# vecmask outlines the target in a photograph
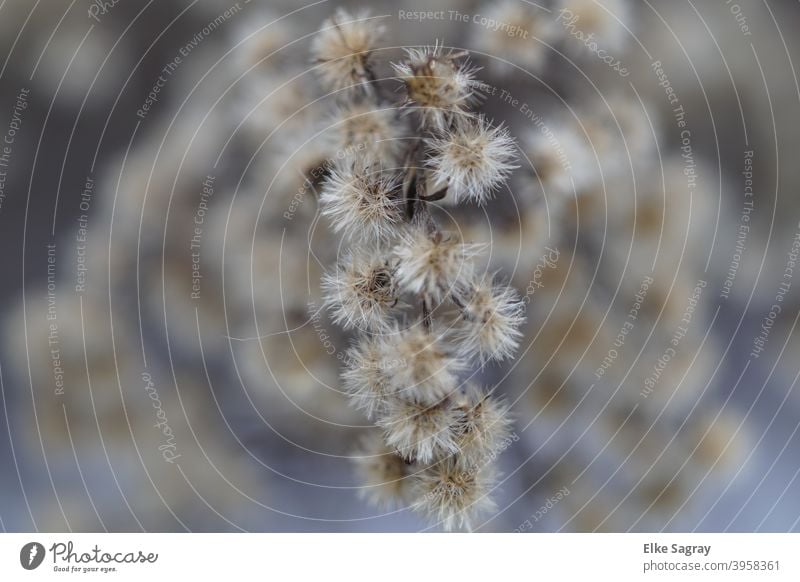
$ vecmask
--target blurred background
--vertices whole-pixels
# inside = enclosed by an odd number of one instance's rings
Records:
[[[4,250],[0,284],[0,524],[5,531],[417,531],[433,528],[406,508],[379,510],[367,504],[351,456],[370,422],[347,404],[337,376],[350,339],[320,311],[319,277],[335,263],[339,243],[318,216],[313,170],[331,156],[333,97],[320,89],[308,48],[320,24],[338,8],[368,9],[387,30],[375,58],[381,83],[394,88],[390,63],[402,59],[402,47],[438,44],[469,50],[486,86],[478,109],[509,127],[520,148],[519,170],[485,209],[445,209],[467,238],[491,244],[487,267],[498,271],[525,297],[527,321],[518,359],[480,370],[481,381],[506,397],[514,415],[513,442],[498,458],[497,512],[484,518],[479,531],[800,531],[800,332],[800,272],[796,264],[800,241],[800,88],[797,75],[800,5],[790,0],[715,2],[625,0],[321,2],[202,0],[3,0],[0,7],[0,235]]]

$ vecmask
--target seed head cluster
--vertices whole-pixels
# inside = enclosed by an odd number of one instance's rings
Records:
[[[393,64],[395,79],[379,79],[372,61],[378,29],[366,14],[353,16],[341,10],[323,26],[313,47],[322,81],[331,92],[339,92],[339,102],[330,118],[330,138],[343,152],[325,174],[319,198],[321,212],[334,232],[342,235],[341,260],[322,278],[325,306],[334,322],[355,334],[341,373],[343,389],[353,405],[374,422],[375,428],[365,436],[357,458],[365,496],[379,505],[410,506],[446,529],[476,527],[478,516],[492,509],[491,495],[496,477],[492,462],[511,430],[508,409],[501,399],[465,381],[475,367],[513,357],[518,347],[523,315],[518,293],[476,267],[485,248],[442,229],[437,219],[437,202],[486,204],[515,170],[516,145],[508,130],[469,110],[481,88],[463,52],[450,52],[439,46],[406,49],[403,61]],[[400,103],[393,103],[381,86],[398,80],[404,93]]]

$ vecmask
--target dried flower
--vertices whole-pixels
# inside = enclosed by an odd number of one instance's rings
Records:
[[[385,445],[379,433],[374,433],[362,439],[359,452],[353,457],[365,486],[360,491],[361,495],[368,498],[375,504],[381,507],[393,507],[399,505],[410,498],[411,478],[409,474],[409,465],[398,455]]]
[[[494,127],[482,116],[475,118],[460,118],[454,125],[453,130],[436,139],[429,140],[430,156],[426,163],[432,171],[436,184],[447,185],[456,203],[464,199],[474,201],[480,205],[484,204],[517,166],[513,165],[516,146],[507,129],[501,126]]]
[[[439,462],[421,472],[415,479],[416,500],[414,508],[441,523],[444,529],[450,530],[463,526],[471,531],[476,516],[494,510],[495,506],[489,495],[495,480],[489,467],[482,467],[471,470],[465,470],[452,459],[447,459]]]
[[[264,14],[260,19],[247,19],[237,24],[236,38],[242,39],[236,48],[235,57],[236,69],[244,71],[257,66],[259,73],[265,68],[273,71],[290,66],[292,54],[285,49],[299,34],[297,27],[286,18],[278,20],[277,13]]]
[[[463,114],[481,86],[474,79],[475,69],[456,62],[462,53],[444,53],[441,47],[437,46],[417,49],[406,49],[407,57],[406,61],[393,65],[396,72],[405,85],[407,93],[407,103],[416,105],[421,108],[424,123],[430,127],[444,129],[450,125],[454,114]]]
[[[393,392],[404,399],[429,404],[435,404],[455,391],[458,386],[457,372],[463,367],[460,361],[448,350],[445,338],[433,330],[429,331],[420,324],[407,329],[396,331],[382,337],[385,343],[384,366],[388,368],[391,363],[402,363],[393,367],[390,375]]]
[[[323,82],[333,90],[361,87],[369,92],[371,86],[366,82],[373,79],[369,61],[372,52],[378,40],[384,31],[384,26],[374,23],[374,17],[370,17],[368,12],[364,11],[352,15],[340,7],[335,14],[324,22],[322,27],[312,42],[312,53],[319,66],[318,71]]]
[[[293,144],[299,146],[308,137],[304,134],[309,132],[314,111],[312,107],[302,108],[303,98],[308,92],[310,83],[307,78],[295,73],[281,74],[270,70],[262,74],[246,77],[247,83],[236,93],[234,105],[231,109],[231,115],[237,124],[241,123],[247,139],[260,146],[266,137],[275,132],[275,136],[291,135]],[[295,150],[289,150],[284,160]],[[282,140],[275,139],[276,143]]]
[[[452,407],[445,401],[430,405],[398,398],[393,398],[389,403],[386,415],[377,422],[378,426],[384,429],[387,443],[390,447],[394,447],[404,458],[425,463],[431,462],[434,458],[459,452],[456,441],[460,412]]]
[[[483,465],[491,461],[501,452],[501,448],[509,436],[511,423],[508,406],[502,401],[484,394],[476,388],[472,388],[458,399],[457,407],[461,413],[458,436],[456,441],[460,454],[457,459],[464,467],[474,467]]]
[[[373,330],[388,329],[387,314],[399,301],[394,270],[386,259],[378,254],[368,254],[362,251],[357,251],[348,255],[339,264],[335,272],[326,274],[322,281],[322,288],[325,295],[325,306],[331,310],[334,322],[342,325],[346,330],[355,327]]]
[[[508,286],[495,284],[489,276],[485,275],[470,282],[466,290],[458,293],[462,316],[462,324],[459,331],[459,336],[462,341],[461,352],[464,357],[478,356],[482,363],[489,359],[502,360],[512,357],[519,345],[519,339],[522,335],[519,328],[525,320],[523,313],[523,305],[514,289]]]
[[[514,170],[515,144],[507,131],[465,111],[479,85],[473,79],[474,70],[456,62],[463,54],[445,53],[438,47],[407,50],[407,61],[394,66],[408,90],[404,106],[417,105],[422,123],[418,132],[406,140],[406,129],[394,112],[372,96],[361,96],[339,105],[326,136],[338,162],[327,170],[320,197],[321,213],[330,219],[333,230],[359,240],[332,272],[323,277],[322,288],[334,322],[346,329],[359,328],[365,333],[349,351],[341,378],[352,405],[361,410],[383,430],[383,443],[373,439],[365,445],[368,454],[356,460],[367,483],[366,494],[381,505],[411,501],[414,507],[437,518],[449,529],[469,524],[474,512],[493,507],[488,497],[491,473],[485,467],[509,430],[506,406],[477,392],[460,393],[459,375],[465,367],[459,353],[504,359],[517,347],[521,313],[513,304],[514,292],[475,278],[473,262],[484,246],[466,243],[441,231],[427,205],[452,191],[452,200],[486,202]],[[343,25],[334,18],[331,30],[342,36],[318,40],[314,47],[325,73],[346,78],[327,81],[337,88],[371,76],[368,65],[349,51],[355,43],[344,41]],[[457,334],[440,332],[434,319],[438,306],[449,298],[463,310],[463,347]],[[403,293],[414,297],[410,304],[420,307],[421,319],[411,324],[399,314],[409,306],[401,301]],[[327,43],[328,53],[339,52],[351,67],[322,57]]]
[[[443,235],[440,231],[430,235],[423,227],[415,227],[404,233],[394,251],[398,261],[398,283],[410,293],[423,294],[436,301],[451,293],[460,282],[471,277],[473,270],[472,259],[479,255],[483,249],[483,245],[462,243],[453,237]]]
[[[536,128],[524,135],[522,141],[522,151],[531,164],[537,180],[544,192],[562,196],[580,194],[597,183],[598,163],[596,158],[586,141],[578,132],[578,128],[568,122],[555,119],[548,122],[546,129]]]
[[[361,238],[382,239],[392,235],[395,225],[401,220],[401,209],[397,198],[398,182],[397,176],[361,159],[339,162],[331,170],[324,184],[320,198],[322,209],[321,213],[330,219],[334,232],[343,232],[348,236],[357,236]]]

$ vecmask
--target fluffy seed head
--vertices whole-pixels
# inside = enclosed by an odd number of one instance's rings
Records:
[[[434,404],[451,394],[457,389],[458,381],[456,374],[463,366],[459,360],[451,354],[443,337],[434,331],[426,331],[423,326],[417,325],[408,329],[395,331],[382,337],[385,343],[384,366],[388,367],[388,361],[400,362],[390,371],[392,392],[401,398],[427,404]]]
[[[501,126],[493,127],[483,116],[476,118],[459,118],[453,130],[438,138],[429,141],[430,155],[426,163],[432,171],[436,184],[447,184],[456,204],[466,198],[481,205],[491,197],[493,193],[508,177],[515,167],[514,163],[516,146],[507,129]]]
[[[475,70],[456,62],[461,54],[452,53],[444,54],[441,47],[437,46],[418,49],[406,49],[406,61],[392,66],[405,85],[408,103],[422,108],[423,122],[430,127],[444,129],[448,127],[454,114],[463,113],[481,86],[474,78]]]
[[[443,235],[439,232],[430,235],[424,228],[418,227],[411,229],[402,235],[400,242],[395,248],[395,255],[398,260],[398,282],[406,291],[416,294],[424,294],[438,302],[453,290],[461,281],[469,279],[474,271],[472,261],[483,249],[482,245],[462,243],[453,237]]]
[[[324,275],[322,282],[322,288],[325,295],[325,305],[331,312],[334,322],[348,329],[355,327],[368,330],[388,329],[387,317],[390,311],[398,302],[398,296],[395,272],[387,260],[376,253],[368,254],[362,250],[348,255],[337,267],[335,272]]]
[[[337,90],[359,86],[370,92],[371,88],[367,82],[370,78],[369,58],[384,30],[383,26],[376,23],[375,19],[369,17],[368,11],[352,15],[340,7],[333,16],[326,20],[312,42],[312,54],[319,66],[318,71],[321,79],[330,89]]]
[[[360,448],[354,459],[359,473],[364,484],[364,488],[359,491],[360,495],[379,507],[396,507],[400,506],[409,500],[412,482],[409,473],[409,465],[398,455],[385,445],[380,434],[376,432],[362,439]]]
[[[483,467],[472,470],[465,470],[454,461],[450,459],[439,462],[428,468],[415,477],[414,494],[417,499],[413,506],[416,510],[439,522],[445,530],[464,528],[471,530],[478,515],[494,510],[495,506],[489,495],[494,482],[494,477],[488,467]]]
[[[502,401],[482,393],[475,389],[469,391],[459,399],[456,405],[460,413],[460,419],[456,443],[460,452],[457,458],[459,463],[465,467],[479,467],[492,461],[507,445],[510,432],[511,421],[508,412],[508,406]]]
[[[445,401],[432,405],[396,398],[390,400],[386,415],[377,422],[378,426],[384,429],[387,444],[397,450],[400,455],[407,459],[427,463],[436,458],[459,452],[455,440],[459,426],[460,412],[450,406],[449,402]]]
[[[519,70],[511,65],[517,65],[530,72],[539,72],[544,68],[548,47],[544,44],[553,40],[560,27],[548,11],[517,0],[492,0],[481,7],[480,14],[489,20],[503,25],[496,28],[475,28],[471,44],[484,53],[503,58],[492,58],[488,60],[488,68],[501,74],[511,74]]]
[[[405,125],[397,114],[396,110],[388,107],[378,107],[359,101],[340,106],[330,121],[332,127],[329,133],[332,148],[338,158],[360,156],[374,162],[382,162],[384,166],[391,166],[399,159],[404,145]]]
[[[320,200],[322,207],[321,213],[330,219],[334,232],[342,232],[348,236],[356,236],[362,239],[381,239],[389,237],[394,231],[395,225],[402,219],[401,210],[397,197],[398,179],[396,175],[383,171],[377,166],[369,164],[363,159],[338,162],[331,170],[323,186]]]
[[[555,120],[548,124],[551,131],[544,132],[537,128],[527,133],[522,140],[522,148],[532,165],[536,176],[536,180],[547,193],[551,192],[557,195],[571,195],[576,192],[579,194],[597,183],[597,162],[591,150],[582,137],[571,124]]]
[[[461,303],[462,321],[459,331],[459,337],[463,343],[460,350],[463,357],[479,356],[481,363],[491,359],[501,361],[512,357],[519,345],[519,340],[522,335],[519,328],[524,322],[523,305],[514,289],[508,286],[495,284],[489,276],[485,275],[470,282],[466,290],[458,293],[459,302]]]

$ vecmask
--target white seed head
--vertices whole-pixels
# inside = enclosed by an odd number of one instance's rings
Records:
[[[437,184],[448,185],[456,203],[462,200],[470,200],[482,205],[492,196],[493,192],[505,182],[512,170],[519,166],[514,165],[516,146],[507,129],[501,126],[493,127],[483,116],[475,118],[459,118],[452,131],[428,142],[430,155],[426,162]]]
[[[343,232],[346,236],[364,239],[380,240],[391,236],[402,217],[402,210],[397,196],[399,180],[395,174],[383,170],[377,165],[368,164],[364,159],[344,161],[335,165],[326,179],[320,197],[322,214],[331,220],[332,227],[335,232]]]
[[[414,495],[416,499],[413,508],[440,523],[445,530],[460,528],[472,529],[476,517],[494,510],[495,505],[489,495],[492,489],[495,479],[489,467],[483,467],[466,470],[451,459],[438,462],[414,477]]]
[[[482,245],[462,243],[453,237],[439,233],[429,234],[423,227],[415,227],[404,233],[395,249],[395,255],[398,260],[398,282],[409,293],[426,295],[435,301],[439,301],[454,290],[461,282],[470,278],[474,269],[472,260],[480,254],[483,249]]]
[[[433,47],[406,49],[407,58],[403,63],[393,64],[396,73],[405,84],[408,104],[422,108],[423,122],[430,127],[444,129],[449,126],[454,114],[464,113],[482,86],[474,79],[475,69],[456,62],[461,55],[453,53],[445,54],[438,45]]]
[[[389,399],[386,415],[376,423],[384,430],[387,444],[397,450],[400,455],[407,459],[427,463],[436,458],[455,453],[459,450],[456,444],[457,431],[460,427],[459,423],[461,412],[451,407],[447,401],[431,405],[398,398]]]
[[[392,389],[391,376],[394,367],[387,367],[388,361],[386,357],[386,343],[382,336],[362,336],[356,345],[348,349],[345,364],[345,368],[341,375],[344,389],[349,396],[351,404],[356,408],[364,411],[368,418],[373,418],[385,409],[387,395]]]
[[[325,305],[331,312],[333,321],[346,329],[357,328],[365,330],[388,330],[388,316],[391,310],[398,302],[398,296],[395,273],[388,261],[378,253],[369,254],[362,250],[347,255],[339,264],[334,272],[323,275],[322,286],[325,297]]]
[[[359,450],[353,457],[364,486],[359,492],[362,497],[366,497],[374,504],[382,508],[398,507],[409,501],[412,484],[412,479],[409,474],[409,465],[395,452],[384,444],[382,437],[379,433],[375,432],[362,439]]]
[[[322,27],[313,40],[311,48],[312,54],[319,66],[318,71],[321,79],[328,87],[334,90],[358,87],[370,91],[371,87],[366,81],[370,79],[369,62],[371,54],[384,31],[384,26],[381,25],[365,11],[352,15],[340,7],[335,14],[324,22]]]
[[[387,369],[391,366],[390,379],[392,392],[401,398],[427,404],[434,404],[456,391],[458,386],[457,372],[463,368],[462,363],[447,349],[448,342],[436,331],[426,331],[423,325],[416,325],[408,329],[395,331],[381,336],[384,343],[384,355],[383,366]]]
[[[518,347],[522,332],[518,329],[524,322],[523,305],[514,289],[504,285],[495,284],[490,276],[485,275],[471,281],[465,290],[457,292],[460,304],[462,321],[458,333],[461,343],[460,352],[463,357],[468,358],[477,356],[482,363],[491,359],[501,361],[512,357]]]

